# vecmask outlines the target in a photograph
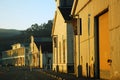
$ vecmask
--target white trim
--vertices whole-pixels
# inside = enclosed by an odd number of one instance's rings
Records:
[[[11,59],[15,58],[26,57],[23,55],[19,56],[17,56],[5,58],[2,58],[2,60]]]

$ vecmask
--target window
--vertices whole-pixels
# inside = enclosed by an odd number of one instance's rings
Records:
[[[59,42],[59,58],[61,64],[61,42]]]
[[[56,62],[57,59],[57,55],[55,47],[56,49],[58,46],[58,39],[57,35],[54,35],[53,38],[53,44],[54,50],[53,57],[53,62],[56,63],[57,61]]]
[[[57,37],[55,37],[53,38],[54,42],[54,47],[57,48]]]
[[[65,40],[63,40],[63,63],[65,63]]]
[[[55,63],[55,57],[56,57],[54,52],[53,55],[53,63]],[[55,50],[54,51],[55,53]]]
[[[83,19],[79,18],[77,20],[77,27],[78,25],[77,30],[77,34],[83,35],[82,34],[82,20]]]
[[[82,35],[82,19],[80,17],[80,35]]]

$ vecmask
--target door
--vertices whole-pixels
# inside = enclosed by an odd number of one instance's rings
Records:
[[[107,79],[109,79],[110,75],[110,66],[108,62],[108,61],[110,57],[110,44],[109,33],[109,29],[108,16],[108,12],[105,13],[100,16],[99,15],[98,21],[99,19],[99,62],[100,74],[100,78]]]

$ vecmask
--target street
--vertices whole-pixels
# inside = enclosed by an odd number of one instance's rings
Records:
[[[0,70],[0,80],[56,80],[56,79],[46,74],[41,71],[36,69],[34,71],[34,68],[31,72],[29,69],[23,69],[19,68],[21,69],[16,68],[18,69],[14,68],[16,69],[10,68],[12,69],[8,69]]]
[[[92,79],[86,78],[80,77],[82,78],[78,78],[74,75],[72,74],[61,73],[52,71],[53,70],[45,70],[38,68],[32,68],[32,71],[30,68],[22,67],[0,67],[0,80],[98,80],[96,79]]]

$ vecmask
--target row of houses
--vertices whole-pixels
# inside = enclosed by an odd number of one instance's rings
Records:
[[[51,37],[52,35],[52,41],[47,38],[43,39],[44,38],[35,38],[31,35],[31,41],[28,45],[28,47],[26,47],[27,45],[20,44],[20,43],[12,45],[12,49],[7,51],[3,52],[2,57],[3,64],[11,64],[17,66],[24,66],[26,65],[35,67],[48,68],[53,68],[51,69],[57,72],[72,73],[73,73],[78,77],[88,77],[102,79],[112,79],[116,80],[120,79],[120,66],[119,62],[120,54],[120,14],[120,0],[54,0],[56,1],[56,5],[57,7],[55,13]]]
[[[24,66],[33,67],[37,67],[45,69],[51,69],[52,67],[52,39],[49,37],[41,37],[43,38],[31,36],[30,41],[31,42],[25,43],[18,43],[11,45],[12,49],[11,50],[7,50],[3,52],[2,53],[2,65],[7,66]]]
[[[53,50],[53,67],[52,69],[56,71],[68,73],[70,72],[74,72],[77,77],[83,76],[86,77],[96,78],[107,79],[120,79],[120,66],[119,62],[120,54],[120,0],[55,0],[56,2],[56,8],[52,30]]]

